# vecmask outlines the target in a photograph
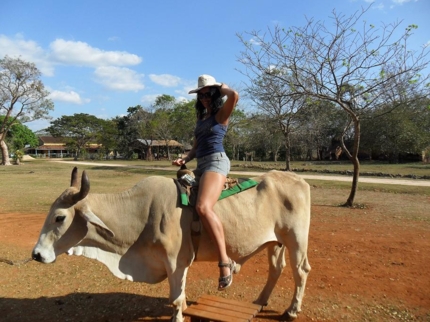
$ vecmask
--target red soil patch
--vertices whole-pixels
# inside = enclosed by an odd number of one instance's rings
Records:
[[[401,320],[430,321],[430,268],[430,224],[428,220],[412,220],[405,217],[388,215],[379,207],[369,207],[365,209],[349,209],[321,205],[313,206],[309,250],[309,258],[312,270],[309,276],[302,310],[297,321],[386,321]],[[168,294],[167,282],[154,285],[134,283],[117,279],[101,264],[89,259],[64,255],[59,257],[55,264],[48,265],[32,262],[22,265],[9,265],[0,261],[0,320],[7,322],[18,321],[121,321],[168,320],[171,310],[167,300]],[[252,258],[234,278],[233,286],[224,293],[216,292],[217,268],[215,263],[194,263],[189,272],[187,282],[187,298],[190,303],[203,294],[213,294],[238,300],[251,301],[256,298],[264,283],[267,275],[267,260],[264,252]],[[0,258],[18,261],[29,257],[46,215],[30,214],[0,214]],[[278,320],[280,315],[288,306],[291,299],[293,283],[290,270],[286,268],[265,310],[260,313],[254,321],[269,321]]]

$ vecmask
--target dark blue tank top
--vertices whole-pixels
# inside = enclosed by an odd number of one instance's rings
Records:
[[[196,158],[200,158],[207,155],[218,152],[225,152],[223,145],[223,140],[225,135],[227,131],[228,126],[220,124],[215,120],[215,115],[211,115],[210,117],[205,120],[197,120],[196,128],[194,132],[197,142]]]

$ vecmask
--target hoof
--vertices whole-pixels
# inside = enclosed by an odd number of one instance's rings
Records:
[[[286,311],[282,314],[280,321],[293,321],[297,318],[297,314],[295,313],[293,313]]]
[[[235,270],[235,274],[238,274],[239,273],[241,268],[241,264],[236,263]]]

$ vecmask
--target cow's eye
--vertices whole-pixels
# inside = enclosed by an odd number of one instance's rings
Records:
[[[60,223],[64,221],[66,217],[67,216],[58,216],[55,218],[55,222]]]

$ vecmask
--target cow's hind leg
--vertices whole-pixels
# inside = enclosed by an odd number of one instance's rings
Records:
[[[286,248],[281,245],[281,246],[277,243],[271,245],[267,247],[267,250],[269,266],[268,278],[266,283],[258,298],[253,303],[265,306],[268,304],[268,300],[286,264],[285,257],[285,252]]]
[[[287,320],[293,320],[297,317],[297,313],[301,311],[301,307],[306,285],[307,277],[311,269],[307,256],[308,237],[306,233],[301,236],[293,233],[289,235],[287,245],[295,286],[294,296],[288,309],[284,313],[284,318]]]
[[[172,273],[168,273],[168,278],[170,290],[169,302],[172,303],[174,309],[174,313],[171,320],[173,322],[183,322],[184,320],[182,312],[187,308],[185,292],[186,278],[188,267],[181,268],[177,267]]]

